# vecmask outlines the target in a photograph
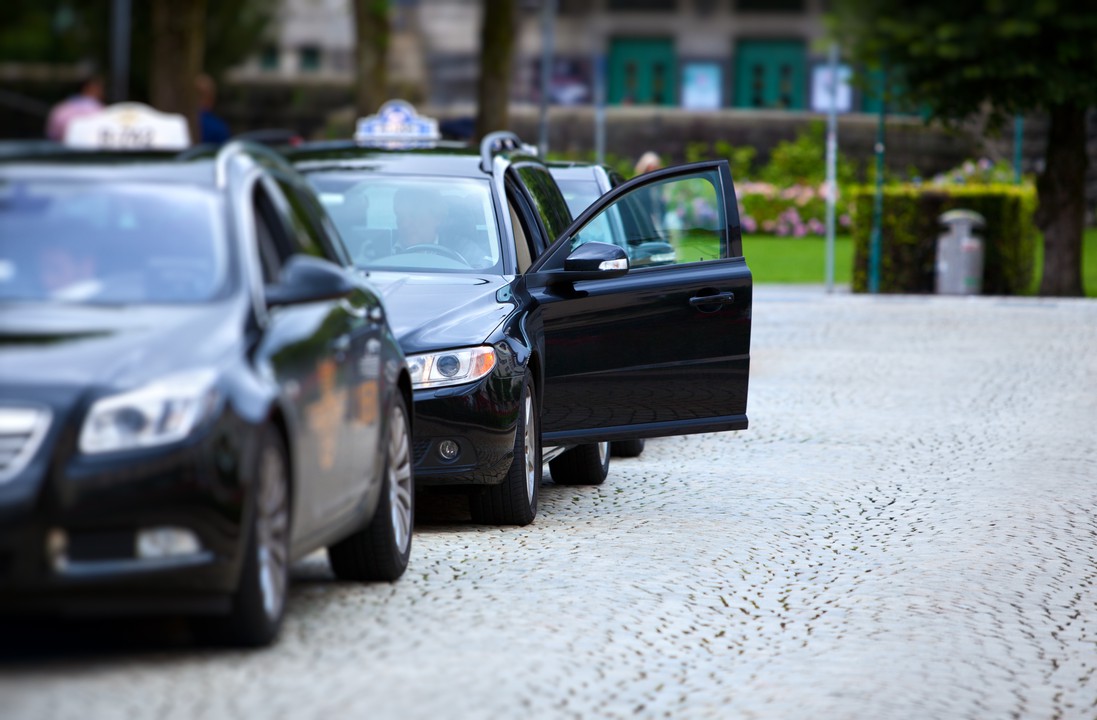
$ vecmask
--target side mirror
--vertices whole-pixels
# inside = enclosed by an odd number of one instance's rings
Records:
[[[565,259],[564,272],[569,274],[569,279],[581,279],[570,277],[572,273],[592,274],[589,279],[615,277],[625,274],[629,268],[628,256],[624,249],[616,245],[598,242],[590,242],[579,246]]]
[[[345,270],[326,260],[305,255],[295,255],[286,263],[281,272],[277,283],[265,287],[265,300],[268,307],[283,306],[337,299],[349,296],[354,289],[354,285]]]

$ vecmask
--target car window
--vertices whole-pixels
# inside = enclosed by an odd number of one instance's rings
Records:
[[[551,245],[567,230],[573,219],[572,214],[555,180],[542,166],[527,163],[517,164],[511,168],[518,178],[534,207],[548,235],[546,244]]]
[[[582,238],[582,242],[594,241],[619,245],[628,251],[632,249],[626,240],[619,207],[614,207],[610,211],[600,214],[589,224]],[[597,182],[592,179],[558,179],[557,182],[573,215],[577,217],[602,195]],[[573,249],[582,243],[573,242]],[[630,260],[634,260],[633,253],[629,252]]]
[[[606,242],[607,233],[614,243],[626,247],[632,267],[705,261],[729,257],[727,222],[718,190],[720,180],[717,171],[707,171],[689,175],[678,176],[632,190],[619,198],[586,223],[572,238],[572,247],[593,241]],[[615,230],[620,227],[620,236]]]
[[[95,304],[193,303],[214,299],[224,292],[228,282],[229,251],[223,205],[215,194],[197,188],[163,184],[0,179],[0,300],[37,300]]]
[[[291,239],[296,245],[295,251],[326,259],[343,265],[341,254],[332,249],[323,230],[318,225],[318,221],[310,211],[307,198],[298,188],[281,178],[276,181],[287,203],[286,213],[292,230]]]
[[[471,270],[501,269],[502,254],[490,187],[486,180],[454,177],[432,177],[320,171],[308,176],[323,205],[335,224],[342,242],[355,264],[361,267],[381,269],[467,272]]]
[[[287,246],[280,253],[279,248],[276,216],[273,204],[261,185],[257,183],[253,192],[252,206],[256,239],[264,284],[272,284],[276,282],[282,269],[283,259],[293,251]]]
[[[510,215],[514,239],[517,263],[517,269],[519,273],[525,272],[529,267],[535,254],[529,239],[525,231],[522,220],[514,206],[513,202],[508,201],[508,211]]]

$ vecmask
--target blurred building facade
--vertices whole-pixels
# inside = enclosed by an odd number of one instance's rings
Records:
[[[550,94],[554,104],[577,105],[593,103],[596,72],[602,69],[608,105],[648,105],[697,109],[742,108],[797,111],[813,109],[812,96],[826,53],[824,16],[826,0],[556,0]],[[437,108],[474,102],[478,68],[482,0],[394,0],[389,74],[393,85]],[[276,32],[256,56],[230,74],[230,81],[316,84],[353,82],[354,38],[350,0],[283,0]],[[518,102],[539,100],[542,33],[541,0],[519,0],[512,98]],[[872,100],[850,92],[844,110],[876,110]]]

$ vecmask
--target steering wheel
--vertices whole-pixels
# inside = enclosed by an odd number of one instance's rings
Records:
[[[425,243],[408,246],[401,249],[401,252],[410,253],[415,252],[435,254],[451,258],[461,262],[466,265],[470,264],[460,253],[442,245]]]

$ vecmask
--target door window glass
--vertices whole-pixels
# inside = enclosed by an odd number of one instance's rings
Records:
[[[557,184],[550,174],[542,166],[530,165],[513,166],[547,232],[547,244],[551,244],[567,230],[573,219],[563,196]]]
[[[716,170],[691,175],[680,176],[637,188],[623,195],[592,218],[571,239],[572,249],[587,242],[609,242],[624,248],[628,254],[631,268],[697,262],[729,257],[728,226],[719,190],[720,181]]]

